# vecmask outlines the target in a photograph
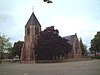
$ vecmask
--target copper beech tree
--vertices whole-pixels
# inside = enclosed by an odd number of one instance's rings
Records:
[[[43,31],[41,31],[39,36],[38,37],[38,42],[35,48],[35,53],[37,61],[38,60],[51,60],[56,59],[56,55],[57,56],[59,60],[60,56],[65,57],[66,57],[68,53],[71,48],[70,43],[69,45],[68,40],[65,39],[60,36],[59,35],[59,31],[58,30],[53,27],[55,26],[50,26],[52,27],[48,27]]]

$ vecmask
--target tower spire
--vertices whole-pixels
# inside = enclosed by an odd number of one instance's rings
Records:
[[[25,24],[28,25],[37,25],[41,26],[39,22],[34,13],[34,6],[32,6],[32,13],[27,23]]]

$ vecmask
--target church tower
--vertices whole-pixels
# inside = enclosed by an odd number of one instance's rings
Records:
[[[37,37],[39,34],[41,30],[41,26],[39,22],[34,13],[33,11],[28,21],[25,26],[25,33],[24,42],[21,53],[21,59],[22,63],[24,61],[30,61],[28,62],[33,61],[35,60],[34,48],[37,42]]]

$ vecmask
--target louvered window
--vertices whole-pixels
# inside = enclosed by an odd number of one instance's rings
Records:
[[[27,27],[27,35],[30,35],[30,27]]]
[[[39,34],[39,28],[37,27],[35,27],[35,33],[36,35]]]

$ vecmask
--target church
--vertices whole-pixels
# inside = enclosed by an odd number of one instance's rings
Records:
[[[21,52],[21,62],[30,62],[35,61],[35,52],[34,48],[37,43],[37,37],[39,34],[41,30],[41,26],[37,18],[34,13],[33,11],[28,21],[25,26],[25,31],[24,42]],[[76,32],[74,35],[67,36],[63,37],[68,40],[68,42],[71,46],[72,47],[69,53],[68,54],[68,58],[71,59],[77,59],[81,57],[81,52],[80,43],[78,39]]]

